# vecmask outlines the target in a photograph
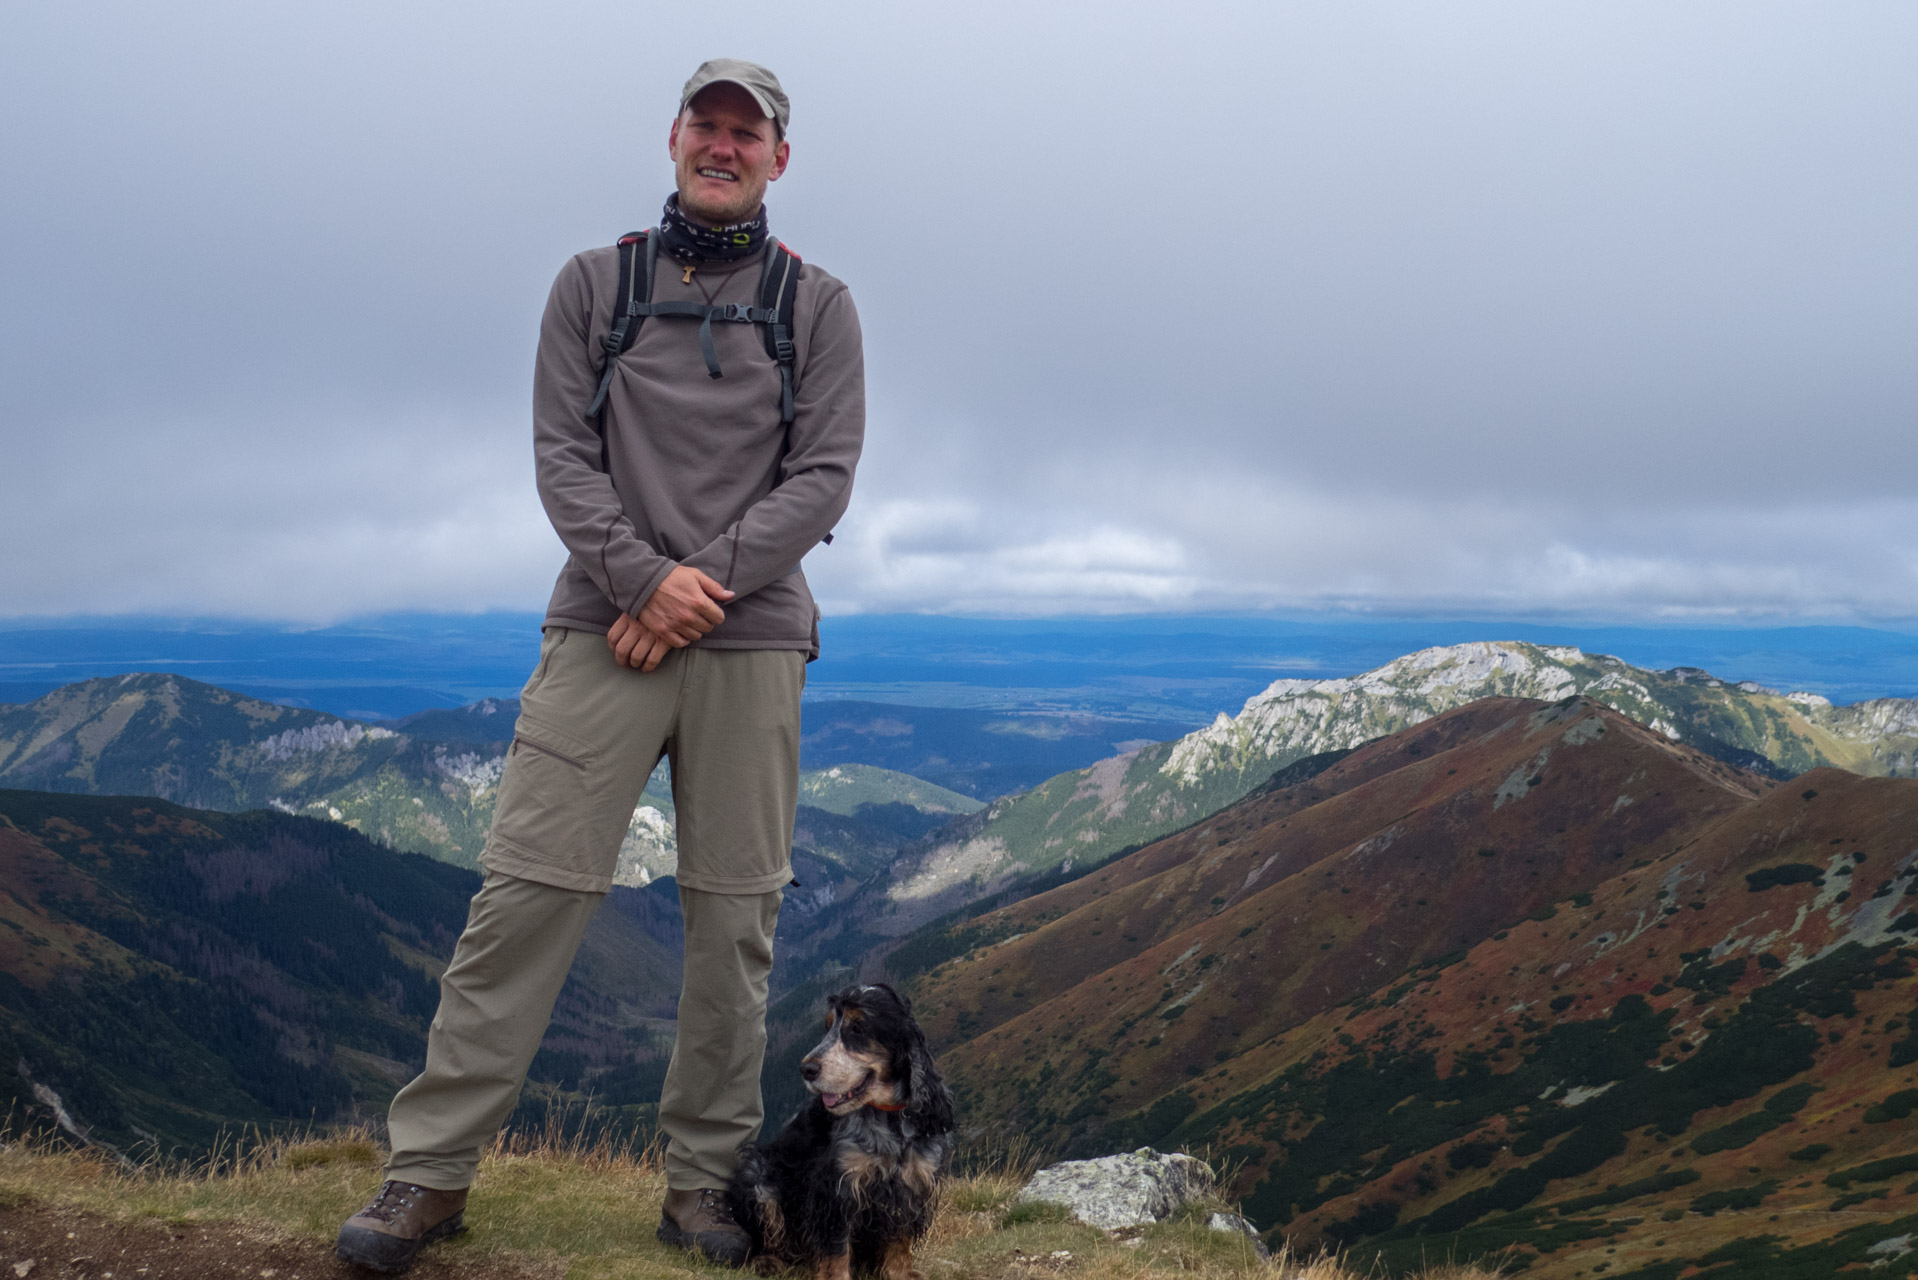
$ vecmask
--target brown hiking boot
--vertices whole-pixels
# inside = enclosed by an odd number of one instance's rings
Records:
[[[668,1189],[656,1238],[666,1244],[702,1254],[712,1262],[735,1267],[743,1266],[751,1253],[750,1238],[734,1219],[727,1204],[725,1192],[710,1188],[685,1190]]]
[[[424,1245],[462,1231],[467,1190],[439,1190],[388,1179],[366,1206],[346,1221],[340,1231],[335,1255],[342,1260],[380,1272],[395,1273],[406,1270]]]

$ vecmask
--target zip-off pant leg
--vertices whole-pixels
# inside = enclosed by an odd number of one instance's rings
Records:
[[[684,975],[675,1044],[662,1092],[658,1121],[669,1138],[666,1155],[668,1185],[675,1190],[725,1186],[736,1164],[738,1146],[754,1137],[762,1124],[761,1074],[766,1044],[765,1014],[774,934],[782,893],[744,894],[710,893],[681,886],[679,894],[686,932]]]
[[[441,983],[441,1003],[430,1029],[425,1071],[396,1095],[388,1115],[392,1155],[387,1177],[444,1191],[470,1186],[482,1152],[513,1108],[586,928],[605,895],[561,888],[490,872],[473,900],[467,925]]]

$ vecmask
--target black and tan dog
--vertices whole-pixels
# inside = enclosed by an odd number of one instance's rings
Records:
[[[817,1280],[846,1280],[853,1267],[876,1270],[884,1280],[913,1280],[913,1244],[931,1226],[955,1128],[951,1099],[905,999],[887,985],[855,986],[830,997],[826,1035],[803,1059],[801,1070],[812,1098],[771,1142],[746,1149],[728,1191],[731,1212],[752,1238],[755,1254],[808,1269]]]

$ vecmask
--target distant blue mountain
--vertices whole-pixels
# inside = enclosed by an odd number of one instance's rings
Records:
[[[0,624],[0,702],[23,702],[78,680],[137,672],[171,672],[275,702],[368,719],[397,717],[422,710],[460,706],[491,695],[516,694],[537,657],[540,616],[528,614],[391,615],[318,629],[214,619],[70,619]]]
[[[1908,630],[1846,626],[1708,628],[1428,619],[1145,617],[1002,620],[906,615],[830,617],[822,625],[825,656],[809,670],[808,699],[1077,714],[1194,726],[1238,707],[1276,678],[1355,675],[1415,649],[1487,639],[1519,640],[1612,654],[1643,668],[1699,667],[1730,680],[1813,691],[1842,703],[1883,696],[1918,696],[1918,634]],[[318,629],[203,619],[68,619],[0,624],[0,702],[23,702],[79,679],[138,671],[170,671],[279,702],[370,719],[391,718],[516,694],[536,656],[540,616],[526,612],[470,615],[388,615]]]

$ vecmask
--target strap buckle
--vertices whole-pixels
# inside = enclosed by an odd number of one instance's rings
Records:
[[[728,321],[741,322],[756,322],[760,317],[755,313],[756,309],[749,305],[736,303],[725,303],[718,310],[718,318]]]
[[[775,348],[776,358],[782,363],[789,363],[794,360],[796,352],[795,344],[788,338],[781,337],[775,340]]]

